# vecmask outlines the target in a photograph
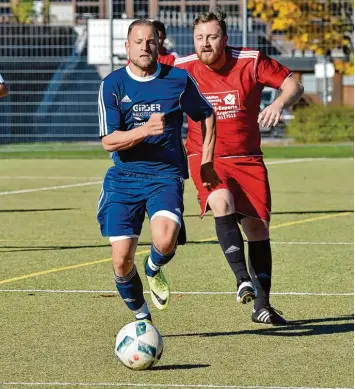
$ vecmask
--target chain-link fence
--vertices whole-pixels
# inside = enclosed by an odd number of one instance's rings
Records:
[[[80,0],[34,1],[31,9],[17,8],[29,3],[20,0],[0,1],[0,72],[10,88],[9,96],[0,101],[0,143],[11,143],[49,141],[96,141],[98,129],[97,108],[97,93],[100,81],[109,70],[107,64],[88,64],[88,48],[90,37],[87,26],[90,19],[109,19],[109,0]],[[162,20],[167,28],[166,46],[182,56],[193,52],[192,26],[194,17],[200,12],[219,5],[227,14],[229,45],[242,46],[243,28],[247,31],[248,46],[262,51],[289,66],[303,78],[310,94],[318,95],[322,92],[315,76],[315,63],[323,61],[324,55],[328,56],[328,61],[339,60],[339,66],[352,66],[352,2],[345,0],[332,1],[326,0],[275,0],[267,2],[263,0],[249,0],[247,24],[243,26],[243,9],[245,2],[240,0],[112,0],[112,13],[115,21],[143,17]],[[108,36],[103,35],[102,44],[108,44]],[[122,60],[115,66],[122,66],[126,60]],[[345,74],[349,69],[342,69]]]

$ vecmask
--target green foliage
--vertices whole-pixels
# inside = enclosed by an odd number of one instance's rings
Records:
[[[322,107],[313,105],[307,108],[296,111],[294,120],[289,123],[287,127],[287,133],[297,141],[304,143],[329,142],[344,142],[353,141],[354,137],[353,131],[354,115],[353,109],[350,107]]]
[[[11,10],[15,20],[18,23],[26,24],[30,24],[32,21],[34,14],[34,1],[32,0],[19,0],[11,6]]]

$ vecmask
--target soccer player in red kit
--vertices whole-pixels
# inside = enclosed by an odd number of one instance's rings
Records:
[[[161,21],[155,20],[153,24],[158,34],[159,41],[158,52],[159,53],[158,58],[158,62],[168,65],[173,66],[175,61],[178,56],[177,53],[168,51],[164,46],[164,42],[166,38],[166,30],[165,26]]]
[[[186,145],[191,175],[198,192],[202,216],[209,208],[213,212],[217,237],[226,258],[237,280],[237,301],[243,303],[254,300],[252,322],[276,325],[287,324],[286,320],[270,305],[270,297],[272,266],[272,259],[269,235],[269,227],[271,207],[271,198],[267,170],[264,164],[260,143],[259,123],[267,127],[278,123],[283,109],[297,102],[303,92],[303,86],[292,77],[289,69],[259,51],[228,46],[225,18],[226,14],[219,11],[200,14],[193,23],[195,54],[175,60],[175,66],[185,68],[195,79],[201,92],[214,107],[217,119],[217,135],[214,160],[214,168],[221,182],[215,189],[203,186],[200,176],[200,166],[202,143],[201,126],[188,118],[188,132]],[[280,96],[259,114],[263,86],[282,90]],[[247,238],[249,251],[249,275],[246,264],[243,239],[237,222],[240,223]]]

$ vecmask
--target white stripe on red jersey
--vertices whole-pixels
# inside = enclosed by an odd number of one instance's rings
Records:
[[[180,57],[176,59],[175,64],[179,64],[192,61],[198,60],[198,58],[197,54],[193,54],[193,55],[186,56],[184,57]]]

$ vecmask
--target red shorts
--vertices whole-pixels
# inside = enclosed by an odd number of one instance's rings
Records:
[[[222,182],[216,188],[209,190],[203,186],[200,175],[201,155],[190,155],[189,162],[190,173],[198,193],[198,199],[201,209],[201,217],[209,210],[208,203],[208,197],[213,191],[221,189],[226,189],[230,191],[234,198],[236,213],[241,215],[264,220],[269,222],[271,209],[271,196],[267,170],[263,161],[263,157],[247,157],[215,158],[214,165],[215,170]]]

